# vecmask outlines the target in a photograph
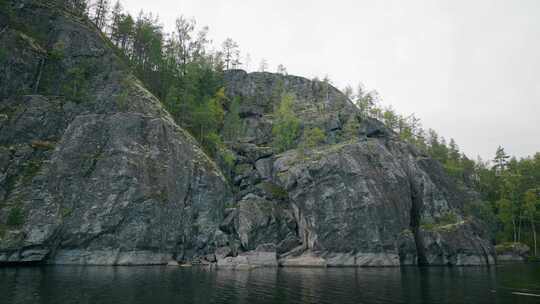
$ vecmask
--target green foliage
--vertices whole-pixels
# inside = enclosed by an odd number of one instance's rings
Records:
[[[7,50],[4,46],[0,46],[0,62],[4,63],[3,62],[7,59],[8,54]]]
[[[129,95],[129,91],[127,89],[123,89],[121,93],[118,95],[116,100],[118,108],[122,111],[126,111],[129,107],[128,102]]]
[[[8,0],[0,0],[0,17],[3,17],[7,19],[5,23],[9,23],[9,21],[13,16],[13,10]]]
[[[227,149],[224,149],[221,153],[221,154],[223,161],[228,168],[232,169],[234,166],[236,162],[236,158],[233,152]]]
[[[8,228],[5,225],[1,224],[0,225],[0,240],[2,240],[5,236],[7,232]]]
[[[458,221],[457,215],[453,212],[447,212],[439,218],[439,223],[442,225],[454,224],[455,223]]]
[[[7,218],[7,225],[11,227],[16,227],[21,226],[24,222],[24,213],[21,207],[17,206],[15,206],[11,208]]]
[[[221,140],[221,138],[218,134],[214,132],[209,132],[211,133],[204,134],[202,139],[200,139],[202,142],[203,147],[208,154],[213,157],[216,157],[218,153],[223,146],[223,144]]]
[[[63,218],[65,218],[69,216],[70,216],[73,211],[71,208],[63,207],[61,210],[61,214]]]
[[[310,149],[315,147],[325,142],[326,138],[326,134],[320,128],[316,127],[312,128],[310,128],[304,131],[303,138],[303,143],[305,147],[306,148]]]
[[[345,138],[350,140],[354,139],[358,139],[359,135],[360,125],[360,123],[356,115],[351,115],[347,121],[344,127],[344,136]]]
[[[278,152],[282,152],[294,148],[296,144],[296,140],[300,134],[300,121],[296,116],[293,109],[295,98],[292,94],[284,94],[278,107],[274,113],[274,121],[272,130],[273,138],[273,146]]]
[[[462,178],[464,173],[464,169],[458,164],[452,163],[444,163],[443,166],[447,174],[452,177],[456,180],[458,180]]]
[[[88,97],[89,93],[88,88],[88,80],[89,74],[84,66],[77,66],[79,67],[74,67],[67,70],[65,80],[62,87],[62,93],[66,99],[73,101],[77,103],[85,101]]]
[[[224,120],[224,126],[223,135],[226,141],[236,141],[241,134],[242,128],[242,121],[240,117],[240,97],[235,97],[232,101],[230,105]]]
[[[496,154],[493,161],[495,165],[494,164],[494,169],[499,173],[506,169],[507,164],[509,156],[506,154],[503,147],[499,146],[497,149]]]
[[[458,218],[457,216],[454,212],[450,211],[446,213],[437,218],[436,218],[434,222],[427,222],[423,220],[422,221],[420,227],[426,230],[433,230],[444,229],[448,227],[457,223],[458,223]]]
[[[59,42],[55,44],[52,49],[48,54],[49,60],[54,61],[61,61],[65,56],[65,45],[61,42]]]
[[[539,263],[540,261],[540,257],[536,256],[530,256],[527,258],[527,262],[534,263]]]
[[[498,229],[498,219],[495,213],[494,209],[489,202],[484,201],[480,201],[476,200],[478,201],[473,201],[466,204],[464,208],[465,214],[468,216],[472,216],[482,221],[488,230],[488,231],[492,240],[495,240]]]
[[[22,183],[27,184],[29,184],[33,179],[39,172],[41,170],[42,164],[43,164],[41,160],[37,159],[33,159],[26,162],[25,161],[24,167],[21,173],[20,179]]]

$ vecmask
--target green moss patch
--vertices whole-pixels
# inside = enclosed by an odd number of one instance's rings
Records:
[[[10,227],[17,227],[22,226],[23,223],[24,225],[24,213],[23,209],[19,206],[15,206],[10,209],[10,210],[8,215],[6,224]]]

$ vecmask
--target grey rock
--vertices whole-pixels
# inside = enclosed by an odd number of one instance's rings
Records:
[[[221,260],[227,257],[232,256],[233,252],[231,248],[227,246],[228,247],[220,247],[215,250],[215,256],[217,260]]]
[[[259,245],[272,243],[276,245],[288,237],[295,238],[295,233],[289,223],[293,221],[292,211],[287,208],[287,206],[273,201],[269,201],[254,195],[248,195],[238,203],[238,221],[236,229],[243,248],[246,250],[255,250]]]
[[[273,162],[271,158],[263,158],[255,162],[255,166],[258,173],[261,178],[267,180],[271,179],[272,175],[272,172]]]
[[[256,247],[255,252],[276,252],[276,245],[272,243],[268,243],[266,244],[261,244]]]
[[[286,267],[327,267],[327,260],[321,257],[319,253],[315,253],[307,251],[302,254],[297,256],[293,255],[284,257],[279,260],[279,265]]]
[[[492,262],[492,248],[486,240],[481,237],[481,231],[470,224],[456,225],[458,233],[437,232],[437,237],[430,233],[418,233],[419,244],[415,243],[416,238],[403,238],[403,232],[409,230],[415,232],[410,223],[426,220],[436,220],[449,212],[461,215],[459,197],[452,188],[440,186],[447,182],[441,168],[421,165],[422,159],[416,159],[406,144],[384,139],[369,139],[363,142],[346,143],[313,150],[306,158],[300,158],[294,153],[285,153],[273,164],[279,183],[288,192],[303,245],[315,252],[326,252],[337,253],[360,252],[356,258],[358,266],[388,266],[415,263],[419,256],[426,258],[428,264],[436,265],[445,264],[460,265],[473,263],[488,264]],[[441,248],[448,251],[449,258],[438,259]],[[435,246],[432,239],[437,239],[441,246]],[[414,188],[420,191],[415,199]],[[411,212],[418,207],[419,213]],[[411,221],[411,214],[416,218]]]
[[[530,247],[522,243],[504,243],[498,245],[495,247],[496,253],[496,258],[498,262],[522,262],[526,261],[530,253]]]
[[[0,192],[3,203],[0,207],[0,224],[5,225],[9,213],[19,209],[22,217],[17,227],[6,226],[8,231],[0,238],[0,256],[7,262],[43,262],[69,264],[113,264],[117,265],[164,264],[173,259],[182,260],[203,259],[226,241],[218,229],[224,217],[224,208],[233,198],[227,182],[214,162],[208,158],[186,131],[178,127],[156,99],[130,73],[122,62],[106,44],[101,35],[80,21],[54,11],[35,1],[18,9],[14,16],[18,22],[27,23],[31,34],[14,31],[1,35],[2,45],[8,46],[8,59],[0,63],[1,77],[8,75],[11,81],[0,81],[0,112],[3,116],[0,135],[1,157]],[[73,96],[63,94],[62,86],[70,81],[68,72],[74,67],[86,69],[84,94]],[[43,65],[40,60],[44,44],[47,52],[61,51],[61,56]],[[37,95],[26,95],[29,87]],[[39,73],[42,77],[38,85],[35,78]]]
[[[222,259],[217,259],[217,264],[218,268],[231,269],[242,270],[242,269],[246,270],[261,267],[277,267],[278,265],[277,255],[275,251],[271,252],[263,251],[249,251],[240,254],[234,257],[226,257]]]

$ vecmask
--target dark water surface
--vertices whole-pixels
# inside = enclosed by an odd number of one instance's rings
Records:
[[[94,267],[58,266],[11,268],[0,268],[0,303],[146,303],[150,304],[165,303],[299,303],[415,303],[540,303],[540,297],[517,295],[512,292],[540,294],[540,264],[514,264],[487,268],[482,267],[448,268],[443,267],[423,268],[408,267],[400,268],[335,268],[321,269],[299,268],[259,269],[248,271],[210,271],[199,268],[157,267]]]

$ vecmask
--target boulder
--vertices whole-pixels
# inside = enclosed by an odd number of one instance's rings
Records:
[[[278,267],[276,248],[273,244],[261,244],[254,250],[246,252],[241,253],[237,256],[234,257],[230,256],[222,258],[217,258],[217,264],[218,268],[233,269],[241,270],[242,269],[251,269],[261,267]]]
[[[497,256],[497,262],[520,262],[527,261],[530,251],[530,247],[522,243],[512,243],[504,243],[496,245],[495,248]]]

